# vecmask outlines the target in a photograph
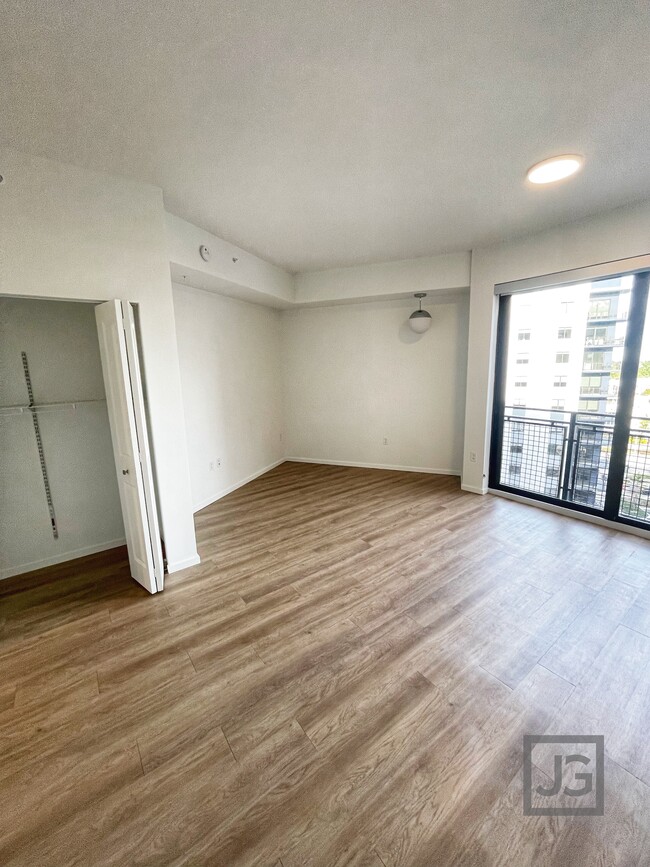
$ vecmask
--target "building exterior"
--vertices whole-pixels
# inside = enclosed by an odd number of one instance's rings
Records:
[[[511,300],[510,328],[506,378],[506,414],[503,443],[502,482],[510,486],[597,507],[604,503],[612,430],[631,294],[632,277],[627,276],[575,286],[568,286],[514,296]]]

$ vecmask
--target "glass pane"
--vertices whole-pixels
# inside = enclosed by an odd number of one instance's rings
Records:
[[[604,505],[619,384],[633,280],[631,275],[572,286],[553,288],[515,295],[511,298],[507,360],[501,484],[602,510]]]
[[[624,517],[631,518],[650,525],[650,308],[646,314],[640,361],[636,383],[633,413],[619,514]]]

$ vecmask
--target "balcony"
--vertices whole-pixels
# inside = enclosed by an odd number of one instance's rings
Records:
[[[578,503],[602,510],[605,498],[614,421],[614,414],[587,411],[571,412],[556,409],[528,408],[515,414],[514,407],[506,406],[504,417],[501,471],[501,483],[512,488],[541,494],[550,498]],[[511,445],[516,445],[516,471],[514,468]]]
[[[604,509],[614,428],[615,414],[583,411],[573,412],[549,408],[519,408],[519,414],[514,414],[514,407],[506,406],[503,419],[500,484],[518,491],[536,493],[554,500],[576,503],[600,511]],[[623,485],[619,511],[619,516],[650,525],[650,418],[635,417],[630,428]]]
[[[609,393],[608,389],[604,389],[599,386],[580,386],[580,395],[588,396],[598,396],[607,397]]]
[[[614,337],[610,338],[607,337],[603,338],[586,338],[584,346],[589,347],[605,348],[623,346],[625,341],[625,337]]]
[[[605,322],[612,323],[627,322],[627,316],[622,316],[620,312],[610,313],[603,313],[596,311],[587,313],[587,322]]]

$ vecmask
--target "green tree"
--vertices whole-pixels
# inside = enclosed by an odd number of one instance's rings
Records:
[[[650,378],[650,360],[640,362],[638,370],[638,378],[641,379]],[[621,365],[615,362],[612,366],[610,376],[611,379],[620,379],[620,369]],[[649,392],[645,392],[646,395]]]

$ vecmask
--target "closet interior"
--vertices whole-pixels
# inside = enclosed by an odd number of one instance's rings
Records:
[[[125,536],[105,394],[94,305],[90,303],[0,297],[0,578],[9,577],[125,544]]]

